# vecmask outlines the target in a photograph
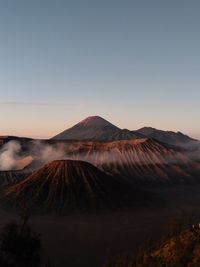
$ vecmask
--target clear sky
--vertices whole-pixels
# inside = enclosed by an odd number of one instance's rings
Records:
[[[29,136],[45,138],[54,135],[90,115],[100,115],[122,128],[136,129],[145,126],[150,126],[162,129],[179,130],[196,137],[200,137],[200,37],[200,0],[194,0],[45,0],[0,0],[0,135],[8,134]]]

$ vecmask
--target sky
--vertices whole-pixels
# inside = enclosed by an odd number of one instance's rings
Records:
[[[133,130],[146,126],[150,126],[165,130],[181,131],[194,137],[200,138],[200,104],[200,0],[68,0],[0,0],[0,135],[15,135],[39,138],[46,138],[51,137],[87,117],[93,115],[98,115],[103,117],[119,127]]]

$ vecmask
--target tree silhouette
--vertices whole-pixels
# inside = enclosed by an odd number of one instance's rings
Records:
[[[19,214],[20,216],[20,222],[11,222],[4,226],[0,234],[0,266],[5,267],[39,267],[41,262],[41,243],[39,234],[34,233],[31,227],[28,222],[30,216],[30,212],[29,208],[25,205],[21,205]]]

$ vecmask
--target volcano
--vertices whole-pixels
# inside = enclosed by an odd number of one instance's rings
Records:
[[[111,175],[127,179],[135,183],[152,182],[171,182],[169,183],[189,182],[193,181],[199,177],[200,169],[200,164],[192,161],[186,154],[183,154],[181,150],[151,139],[140,139],[133,140],[127,140],[108,142],[76,142],[65,143],[64,147],[67,158],[75,160],[81,160],[89,162],[99,168],[103,171]]]
[[[69,129],[66,130],[52,138],[52,140],[68,140],[91,141],[99,141],[103,142],[123,140],[132,140],[142,138],[156,139],[158,141],[175,146],[179,146],[187,148],[192,145],[193,146],[199,145],[199,141],[192,138],[180,132],[166,131],[160,130],[150,127],[144,127],[138,130],[131,131],[127,129],[121,129],[104,119],[98,116],[92,116],[85,119]]]
[[[39,170],[35,172],[23,181],[16,185],[6,190],[6,195],[8,199],[13,199],[23,203],[29,203],[29,205],[44,210],[62,211],[79,210],[93,210],[106,208],[121,205],[121,203],[132,195],[133,191],[130,190],[130,186],[122,181],[118,180],[113,177],[106,174],[91,164],[83,161],[63,160],[58,160],[44,166]]]
[[[66,130],[52,138],[54,140],[66,140],[99,141],[125,140],[140,138],[143,134],[137,133],[137,134],[126,129],[121,129],[102,118],[98,116],[92,116],[85,119],[77,124],[71,128]]]

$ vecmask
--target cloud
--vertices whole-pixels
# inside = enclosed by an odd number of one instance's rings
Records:
[[[23,101],[7,100],[0,100],[0,105],[5,105],[9,106],[14,105],[26,105],[31,106],[29,105],[36,106],[50,106],[61,105],[65,105],[68,103],[62,102],[49,102],[51,101],[47,102],[33,101]]]

